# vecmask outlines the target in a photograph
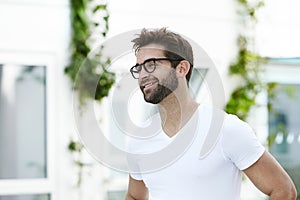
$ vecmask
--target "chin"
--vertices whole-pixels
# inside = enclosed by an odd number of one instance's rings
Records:
[[[156,104],[160,103],[161,102],[156,100],[150,99],[144,98],[144,99],[147,103]]]
[[[144,99],[147,103],[156,104],[160,103],[162,100],[163,99],[153,98],[151,95],[149,96],[148,97],[144,95]]]

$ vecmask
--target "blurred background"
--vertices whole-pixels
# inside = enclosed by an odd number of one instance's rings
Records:
[[[221,78],[225,94],[224,108],[229,112],[234,113],[248,122],[255,130],[260,140],[284,167],[295,182],[299,195],[300,191],[300,120],[297,116],[300,112],[300,2],[296,0],[285,0],[243,1],[239,0],[183,1],[148,1],[130,0],[126,1],[36,0],[0,0],[0,200],[60,200],[64,199],[93,200],[122,200],[127,189],[128,174],[113,170],[95,161],[79,141],[73,115],[72,104],[74,78],[81,62],[97,46],[122,33],[136,29],[166,27],[191,39],[204,50],[213,62]],[[110,141],[119,146],[124,145],[124,140],[117,137],[120,130],[115,126],[112,114],[109,109],[113,90],[115,94],[122,86],[119,81],[124,77],[129,76],[129,67],[135,63],[134,54],[130,52],[115,59],[103,58],[101,53],[90,60],[102,60],[94,66],[106,75],[98,86],[100,95],[95,101],[96,114],[101,127]],[[125,106],[119,117],[126,123],[128,119],[128,114],[138,110],[135,115],[129,115],[131,121],[147,117],[142,109],[152,110],[141,102],[142,98],[139,94],[133,94],[134,106],[127,105],[127,99],[117,99],[118,106]],[[211,101],[207,88],[202,84],[208,69],[204,66],[196,66],[191,89],[199,103]],[[243,200],[251,200],[268,199],[244,177],[241,196]],[[81,101],[92,101],[83,91],[75,90]],[[254,83],[259,86],[252,90],[245,90],[246,86]],[[235,91],[242,91],[249,96],[234,96]],[[246,65],[241,64],[241,60],[245,61]]]

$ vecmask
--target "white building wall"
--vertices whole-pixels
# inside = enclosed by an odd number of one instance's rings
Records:
[[[48,156],[52,159],[50,168],[51,180],[50,190],[53,191],[53,199],[76,199],[71,197],[74,193],[71,185],[74,178],[74,171],[72,168],[69,154],[66,149],[71,135],[74,133],[71,110],[70,87],[68,80],[63,71],[68,57],[68,48],[70,36],[69,5],[68,0],[0,0],[0,50],[1,60],[7,57],[5,60],[12,63],[16,62],[19,64],[20,60],[26,60],[26,64],[34,64],[38,63],[47,65],[47,67],[51,67],[52,75],[47,78],[47,82],[51,83],[51,96],[51,110],[47,110],[50,116],[55,116],[54,122],[48,133],[54,139],[50,143],[52,146]],[[44,56],[48,58],[43,60]]]
[[[237,25],[238,21],[236,18],[235,1],[231,0],[219,1],[215,0],[209,1],[202,0],[198,1],[189,0],[183,1],[158,1],[160,0],[146,1],[133,0],[125,1],[111,0],[109,3],[109,8],[111,12],[110,22],[110,28],[109,37],[123,32],[135,29],[168,27],[169,29],[184,35],[194,41],[207,52],[208,56],[213,60],[223,80],[227,100],[229,92],[232,88],[230,81],[227,77],[227,72],[228,66],[236,54],[236,49]]]
[[[70,37],[69,4],[68,0],[0,0],[0,53],[21,54],[26,56],[26,54],[35,55],[50,55],[55,68],[55,88],[55,106],[51,111],[56,118],[56,125],[55,132],[50,134],[55,134],[55,192],[57,199],[74,199],[74,188],[72,188],[72,181],[74,184],[74,172],[73,168],[70,164],[70,156],[66,149],[71,135],[75,132],[73,124],[71,105],[71,93],[68,78],[64,75],[63,70],[67,62],[69,41]],[[193,40],[201,46],[213,60],[221,76],[227,100],[231,89],[236,86],[235,80],[229,79],[227,75],[228,66],[236,54],[236,50],[237,23],[235,7],[235,1],[231,0],[220,1],[216,0],[206,1],[202,0],[198,1],[189,0],[183,1],[160,1],[156,0],[148,1],[132,0],[122,1],[112,0],[108,2],[110,15],[110,30],[107,38],[112,37],[123,32],[145,27],[150,28],[167,27],[172,30],[182,34]],[[110,170],[101,166],[97,171],[98,177],[102,176],[102,170],[109,174]],[[266,31],[262,38],[268,38],[268,44],[272,43],[268,37],[269,33]],[[266,56],[267,49],[262,49]],[[247,197],[247,192],[243,193]]]

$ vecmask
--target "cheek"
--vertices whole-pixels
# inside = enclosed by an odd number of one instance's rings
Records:
[[[138,80],[138,85],[141,85],[142,80],[141,76]]]
[[[170,71],[175,69],[165,68],[159,68],[161,69],[157,69],[154,73],[153,76],[154,74],[157,78],[162,79],[166,78],[168,76],[172,73],[174,72]]]

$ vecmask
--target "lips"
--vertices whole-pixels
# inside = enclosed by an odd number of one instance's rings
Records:
[[[143,86],[144,89],[152,86],[155,82],[149,82],[151,83],[147,83],[144,85]]]
[[[142,85],[141,85],[140,89],[141,87],[141,90],[145,92],[149,89],[158,82],[156,81],[154,82],[148,82]]]
[[[150,78],[152,79],[146,79],[142,80],[141,84],[140,85],[141,89],[145,89],[150,87],[154,85],[154,84],[158,82],[159,81],[155,78]]]

